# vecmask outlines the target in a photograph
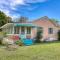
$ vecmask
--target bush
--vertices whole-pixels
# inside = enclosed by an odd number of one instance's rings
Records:
[[[58,32],[58,39],[60,42],[60,29]]]
[[[42,31],[38,30],[37,33],[35,42],[38,43],[40,43],[42,38]]]
[[[5,33],[4,32],[0,32],[0,45],[2,45],[2,41],[5,36]]]
[[[4,35],[4,33],[2,32],[0,32],[0,40],[3,39]]]
[[[0,38],[3,38],[7,36],[7,33],[5,32],[0,32]]]
[[[18,40],[14,43],[17,45],[22,46],[23,44],[21,40]]]
[[[7,32],[3,32],[3,36],[6,37],[7,37]]]
[[[0,45],[2,45],[2,40],[0,40]]]

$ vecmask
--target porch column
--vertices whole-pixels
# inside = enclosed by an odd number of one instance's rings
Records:
[[[25,26],[25,37],[26,39],[27,32],[27,28]]]
[[[32,39],[32,34],[33,34],[32,30],[32,26],[31,29],[31,37]]]
[[[21,26],[19,29],[19,35],[21,35]]]
[[[13,30],[12,34],[14,34],[14,27],[13,25]]]

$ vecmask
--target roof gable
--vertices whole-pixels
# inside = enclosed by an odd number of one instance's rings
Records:
[[[48,24],[55,26],[56,27],[60,26],[55,22],[51,20],[51,19],[46,16],[42,17],[33,21],[32,23],[37,23],[38,25],[40,21],[40,24],[42,24],[45,25],[43,24],[50,25]]]

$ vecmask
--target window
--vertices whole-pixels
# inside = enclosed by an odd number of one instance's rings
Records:
[[[19,30],[20,28],[19,27],[15,27],[14,30],[14,34],[19,34]]]
[[[25,28],[23,27],[21,27],[21,34],[25,34]]]
[[[49,28],[48,31],[49,34],[53,34],[53,28]]]
[[[27,27],[27,34],[31,34],[31,27]]]

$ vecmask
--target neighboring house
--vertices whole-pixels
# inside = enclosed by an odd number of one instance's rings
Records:
[[[60,26],[56,25],[58,24],[52,21],[47,17],[45,17],[47,16],[43,17],[39,19],[35,20],[30,23],[29,22],[27,23],[8,23],[1,27],[4,32],[8,32],[7,33],[8,36],[17,35],[21,38],[31,38],[32,39],[36,37],[36,34],[38,29],[42,30],[43,33],[42,34],[43,37],[42,40],[57,40],[57,33],[60,28]]]

